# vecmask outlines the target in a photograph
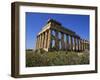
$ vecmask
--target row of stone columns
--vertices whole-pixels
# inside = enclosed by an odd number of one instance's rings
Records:
[[[43,48],[50,48],[51,42],[50,43],[51,39],[50,37],[51,37],[50,33],[51,35],[51,30],[46,30],[46,31],[37,36],[36,47],[36,49]]]
[[[55,31],[55,35],[51,34],[52,37],[52,35],[56,37],[53,39],[54,41],[55,39],[54,49],[59,50],[59,48],[60,50],[59,45],[61,41],[61,50],[69,50],[74,51],[72,50],[77,51],[82,51],[86,49],[89,49],[89,43],[85,40],[80,39],[79,37],[66,34],[65,34],[61,32],[61,39],[58,38],[58,31],[57,30],[53,30]],[[66,39],[64,42],[64,35],[66,35]],[[52,38],[51,41],[52,42]],[[51,45],[52,47],[52,44]]]
[[[52,44],[53,46],[52,41],[53,40],[56,41],[55,42],[54,46],[56,50],[60,50],[59,45],[61,41],[61,50],[69,50],[74,51],[72,50],[77,51],[82,51],[86,49],[89,49],[89,43],[85,40],[83,40],[78,37],[66,34],[65,34],[61,32],[61,39],[58,38],[58,32],[59,31],[55,30],[55,35],[52,34],[52,30],[51,29],[47,30],[39,35],[37,36],[36,49],[43,48],[48,50],[46,51],[51,50],[52,50]],[[64,35],[66,35],[66,39],[64,42]],[[53,35],[54,37],[54,39],[53,39],[52,38]]]

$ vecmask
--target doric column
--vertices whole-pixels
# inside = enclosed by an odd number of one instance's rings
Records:
[[[76,52],[76,37],[74,37],[74,49]]]
[[[36,49],[38,49],[38,47],[39,37],[37,35],[36,45]]]
[[[78,47],[79,43],[78,42],[78,38],[76,38],[76,51],[78,51]]]
[[[43,32],[41,35],[41,48],[43,48]]]
[[[64,42],[64,33],[61,33],[61,49],[64,50],[65,49]]]
[[[37,47],[39,50],[39,34],[38,37],[38,42]]]
[[[43,34],[41,34],[41,43],[39,44],[41,44],[40,48],[42,48],[43,36]]]
[[[49,51],[52,47],[52,44],[51,33],[52,30],[50,28],[48,31],[48,35],[47,33],[48,36],[47,47]]]
[[[41,33],[40,35],[39,46],[40,49],[41,47],[42,37]]]
[[[59,45],[58,38],[58,33],[55,29],[55,46],[57,50],[59,49]]]
[[[82,50],[83,52],[83,40],[81,38],[81,42]]]
[[[46,30],[46,35],[47,33],[46,38],[46,48],[48,48],[48,30]]]
[[[43,32],[43,39],[42,48],[44,48],[45,44],[45,32]]]
[[[44,43],[45,33],[43,31],[42,36],[42,48],[44,48]]]
[[[68,34],[66,34],[66,50],[69,50],[69,41]]]
[[[40,36],[38,34],[38,50],[39,48],[39,42]]]
[[[36,46],[35,44],[36,48],[37,50],[37,45],[38,39],[36,36]]]
[[[72,36],[70,36],[70,50],[74,50],[72,49],[73,47],[73,43]]]
[[[82,38],[80,42],[81,44],[80,43],[81,46],[81,52],[83,50],[82,47]]]
[[[83,50],[84,52],[84,40],[82,40]]]
[[[79,40],[79,51],[81,51],[81,46],[80,37]]]
[[[87,49],[86,46],[86,39],[85,42],[85,49]]]
[[[41,37],[41,48],[43,48],[43,46],[44,34],[42,32]]]
[[[84,50],[84,39],[83,41],[83,52]]]
[[[85,48],[87,49],[87,41],[85,44]]]
[[[45,33],[43,31],[43,39],[42,44],[42,48],[44,48],[44,44],[45,38]]]
[[[84,51],[85,49],[85,39],[84,41]]]
[[[78,51],[80,51],[80,43],[79,38],[77,39],[78,43],[77,41],[78,47]]]
[[[45,35],[44,42],[44,48],[48,47],[46,46],[47,44],[47,31],[45,31]]]
[[[39,48],[41,48],[41,35],[39,35]]]
[[[80,38],[80,51],[82,51],[81,40]]]

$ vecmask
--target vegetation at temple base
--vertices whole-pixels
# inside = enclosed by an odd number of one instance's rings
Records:
[[[72,65],[85,64],[89,64],[89,53],[87,52],[79,52],[65,51],[57,51],[47,52],[42,49],[38,50],[34,50],[36,51],[29,50],[26,50],[26,67],[30,67],[43,66],[50,66],[65,65]]]

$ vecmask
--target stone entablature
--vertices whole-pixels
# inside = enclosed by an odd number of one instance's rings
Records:
[[[38,49],[42,48],[47,51],[58,50],[69,50],[74,51],[72,50],[77,51],[84,51],[85,49],[89,49],[89,42],[86,40],[80,38],[80,36],[75,33],[75,32],[68,29],[62,26],[62,24],[52,19],[50,19],[50,21],[49,19],[47,23],[38,34],[37,37],[36,45],[36,49]],[[61,38],[58,37],[60,36]],[[53,33],[54,31],[54,35]],[[54,40],[54,44],[53,42]],[[62,35],[59,35],[60,34]]]

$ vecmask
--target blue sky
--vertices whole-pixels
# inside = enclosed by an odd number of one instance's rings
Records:
[[[59,14],[45,13],[40,13],[26,12],[26,48],[29,49],[29,48],[31,49],[35,48],[36,38],[36,36],[40,31],[45,24],[46,24],[47,20],[51,18],[54,19],[62,24],[64,27],[69,29],[75,32],[77,33],[75,34],[78,34],[81,38],[89,40],[89,21],[90,23],[89,19],[89,15],[80,15],[76,14],[78,15],[72,14]]]

